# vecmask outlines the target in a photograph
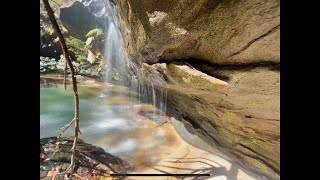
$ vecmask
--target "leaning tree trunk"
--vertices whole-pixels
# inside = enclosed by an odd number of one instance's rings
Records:
[[[71,74],[73,89],[74,98],[75,110],[75,115],[73,120],[75,123],[75,134],[74,141],[71,151],[72,149],[71,163],[69,168],[67,169],[71,168],[71,174],[75,173],[74,172],[75,166],[76,148],[78,139],[79,127],[79,99],[77,87],[77,83],[75,75],[74,68],[71,61],[65,41],[54,15],[54,13],[50,6],[48,2],[48,0],[43,0],[45,8],[47,12],[53,27],[59,38],[60,44],[63,51],[64,56],[69,67]]]

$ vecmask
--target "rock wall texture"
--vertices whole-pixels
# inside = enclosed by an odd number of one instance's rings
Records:
[[[167,86],[160,83],[159,88],[166,88],[168,95],[168,114],[185,123],[188,128],[208,143],[224,151],[245,167],[259,172],[269,179],[280,179],[280,0],[274,0],[168,0],[117,0],[121,26],[128,52],[132,60],[143,64],[141,70],[147,72],[158,75],[167,82]]]
[[[203,148],[206,150],[214,152],[214,148],[219,150],[247,169],[271,179],[280,179],[280,173],[280,74],[279,67],[273,65],[257,66],[235,67],[214,67],[202,65],[197,66],[200,71],[185,64],[180,62],[173,62],[168,64],[158,63],[151,65],[144,63],[142,68],[144,72],[149,72],[151,77],[157,74],[162,77],[167,81],[167,85],[159,84],[153,86],[160,89],[167,88],[167,114],[176,118],[184,123],[190,133],[195,134],[206,142],[211,145],[212,149]],[[188,142],[197,147],[197,142]],[[144,79],[151,79],[147,74]]]
[[[148,63],[152,63],[160,61],[171,61],[177,59],[196,59],[219,65],[234,64],[275,63],[280,63],[280,0],[199,0],[195,1],[191,0],[164,0],[160,1],[156,0],[118,0],[119,10],[122,20],[122,25],[124,34],[127,41],[127,46],[130,54],[140,53]]]

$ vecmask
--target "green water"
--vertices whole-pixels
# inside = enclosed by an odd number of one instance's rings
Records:
[[[139,139],[127,138],[121,141],[113,141],[105,142],[100,139],[116,134],[121,134],[126,135],[128,131],[138,127],[137,123],[123,114],[133,105],[105,105],[105,100],[113,95],[101,93],[103,92],[97,89],[80,87],[79,89],[80,103],[80,127],[82,134],[80,138],[88,142],[99,146],[103,148],[107,151],[116,155],[128,156],[136,149]],[[46,87],[40,86],[40,136],[43,137],[56,136],[60,133],[59,128],[70,122],[74,117],[73,94],[70,87],[66,92],[61,85],[54,86]],[[74,132],[73,128],[69,128],[65,133],[64,136],[72,136]]]

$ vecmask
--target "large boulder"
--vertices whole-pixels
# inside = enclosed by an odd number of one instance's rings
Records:
[[[203,61],[218,65],[235,64],[272,63],[280,63],[280,0],[199,0],[195,1],[189,0],[164,0],[160,1],[156,0],[119,0],[120,11],[122,30],[125,36],[127,43],[129,54],[134,55],[138,53],[142,55],[145,61],[149,63],[154,63],[160,61],[171,61],[177,59],[192,59],[195,61]]]
[[[76,165],[75,172],[82,175],[83,178],[87,179],[91,179],[93,175],[97,177],[106,178],[105,176],[116,173],[120,174],[124,174],[133,168],[125,161],[115,156],[104,151],[102,148],[86,143],[79,138],[76,150],[76,156],[75,163]],[[49,177],[56,176],[56,179],[65,179],[63,172],[69,167],[71,159],[71,149],[73,145],[73,138],[62,138],[58,139],[55,137],[49,137],[40,139],[40,179],[45,179]]]

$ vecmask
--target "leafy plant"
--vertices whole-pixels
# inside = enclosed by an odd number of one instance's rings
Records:
[[[76,57],[77,61],[82,62],[80,61],[85,61],[86,59],[87,50],[86,46],[84,42],[78,39],[71,36],[70,35],[67,39],[66,37],[66,43],[69,48],[69,50],[74,52]]]
[[[88,32],[86,36],[87,38],[92,37],[97,37],[101,35],[103,35],[103,30],[98,28],[94,29],[93,29]]]
[[[88,32],[86,36],[87,38],[86,43],[86,47],[89,49],[95,48],[99,47],[99,43],[103,42],[102,41],[102,38],[104,34],[102,29],[96,28],[97,29],[93,29]],[[93,46],[96,45],[95,47]]]
[[[101,77],[105,76],[105,65],[104,61],[99,61],[95,62],[92,64],[87,61],[83,61],[79,62],[73,61],[74,69],[75,67],[75,72],[77,75],[81,75],[91,77]],[[62,54],[60,58],[58,61],[56,59],[48,57],[41,57],[40,55],[40,73],[63,73],[64,71],[65,62],[64,57]]]

